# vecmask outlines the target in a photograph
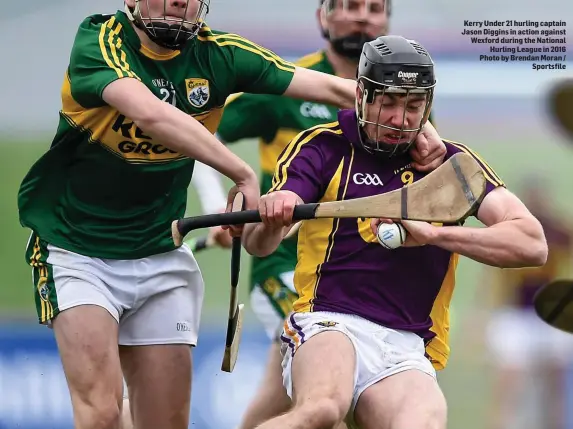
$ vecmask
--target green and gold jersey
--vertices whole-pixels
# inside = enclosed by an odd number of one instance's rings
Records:
[[[281,152],[298,133],[319,124],[336,121],[338,108],[333,106],[309,102],[284,96],[253,94],[236,94],[228,98],[220,125],[217,132],[223,141],[229,143],[248,138],[257,138],[259,142],[259,153],[262,173],[261,182],[261,194],[266,193],[270,188],[277,160]],[[273,254],[264,258],[253,257],[251,274],[252,280],[251,285],[262,282],[278,273],[292,271],[296,266],[297,239],[285,239]],[[323,50],[303,57],[294,64],[298,66],[331,74],[335,73]]]
[[[185,214],[188,189],[195,161],[173,151],[147,135],[130,120],[102,100],[102,92],[107,85],[119,78],[135,78],[142,82],[158,97],[194,117],[213,133],[217,130],[225,101],[230,94],[241,92],[282,94],[291,82],[295,67],[272,52],[237,35],[214,31],[206,27],[180,51],[175,51],[168,55],[158,55],[141,45],[139,38],[125,14],[119,10],[115,15],[93,15],[84,20],[78,29],[61,92],[62,106],[58,128],[50,148],[32,167],[21,184],[18,197],[21,224],[32,229],[40,238],[52,244],[87,256],[118,259],[135,259],[174,249],[170,234],[170,223]]]

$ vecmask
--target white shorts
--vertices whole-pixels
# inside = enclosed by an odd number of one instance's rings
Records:
[[[294,301],[298,295],[294,287],[294,271],[281,273],[275,278],[271,278],[266,281],[264,285],[256,284],[251,292],[250,296],[251,306],[253,311],[261,323],[268,337],[273,341],[278,341],[283,329],[285,318],[292,310]]]
[[[424,340],[414,333],[390,329],[379,325],[357,316],[344,314],[325,312],[314,312],[312,313],[292,313],[287,319],[287,327],[281,337],[282,341],[281,350],[283,358],[283,382],[288,394],[292,399],[292,361],[297,349],[315,335],[327,331],[338,331],[344,333],[352,342],[356,355],[356,365],[354,379],[354,390],[352,403],[349,412],[349,416],[353,417],[353,412],[360,395],[369,387],[381,380],[397,373],[408,370],[419,370],[436,379],[436,373],[431,363],[425,356]]]
[[[204,290],[202,275],[191,251],[186,245],[172,251],[134,260],[114,260],[88,257],[47,244],[47,265],[50,278],[41,285],[36,287],[39,317],[45,323],[50,324],[52,318],[60,312],[81,305],[96,305],[106,309],[119,324],[119,345],[185,344],[196,345],[197,341]]]
[[[490,352],[495,362],[503,366],[523,368],[549,361],[559,364],[569,364],[573,351],[573,340],[571,335],[550,326],[540,319],[533,309],[513,308],[508,307],[496,311],[491,317],[487,328],[486,337]]]

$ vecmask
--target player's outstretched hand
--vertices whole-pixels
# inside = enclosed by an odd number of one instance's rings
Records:
[[[443,163],[446,152],[446,147],[436,130],[428,120],[418,135],[415,142],[410,151],[410,154],[413,159],[412,166],[419,171],[424,172],[429,172],[437,168]]]
[[[286,191],[277,191],[269,193],[261,197],[259,201],[259,211],[263,222],[268,228],[277,229],[293,224],[292,218],[294,213],[294,207],[301,202],[297,194],[293,192],[284,190]]]

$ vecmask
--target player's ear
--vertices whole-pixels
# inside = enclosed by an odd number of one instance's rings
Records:
[[[135,8],[135,0],[124,0],[126,5],[131,8]]]

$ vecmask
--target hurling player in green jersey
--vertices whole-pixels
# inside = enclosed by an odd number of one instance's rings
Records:
[[[265,376],[258,393],[243,417],[241,429],[250,429],[265,420],[288,409],[290,401],[282,385],[279,336],[286,316],[291,312],[293,303],[298,296],[293,285],[293,275],[297,260],[297,240],[295,235],[284,240],[271,255],[264,257],[252,257],[250,284],[251,306],[272,342],[269,354]],[[300,131],[337,120],[337,106],[269,94],[242,94],[234,94],[227,100],[224,113],[217,132],[222,141],[230,143],[246,138],[256,138],[258,142],[261,173],[261,194],[266,193],[269,189],[279,154]],[[321,0],[317,12],[318,23],[327,42],[325,48],[302,58],[294,64],[298,66],[351,79],[355,79],[358,60],[365,42],[387,33],[390,11],[390,0]],[[224,191],[217,184],[217,178],[212,169],[198,163],[197,170],[202,172],[194,176],[193,183],[201,200],[204,212],[215,212],[225,209]],[[411,153],[418,162],[416,166],[422,171],[434,168],[440,164],[446,148],[431,126],[427,125],[426,134],[420,136],[417,147]],[[211,235],[223,247],[230,247],[230,236],[220,228],[212,228]],[[426,144],[432,152],[423,158],[418,150]]]
[[[260,189],[254,170],[214,137],[227,96],[240,92],[284,95],[348,108],[354,104],[355,82],[299,67],[240,36],[210,29],[204,21],[211,0],[125,0],[125,10],[111,15],[90,15],[79,25],[62,82],[60,120],[51,146],[33,165],[22,182],[18,196],[20,223],[32,231],[25,257],[33,270],[35,301],[40,323],[53,327],[73,404],[75,427],[85,429],[116,429],[122,408],[122,372],[127,383],[136,428],[184,429],[188,427],[191,384],[191,348],[197,341],[204,286],[199,268],[188,246],[175,247],[170,236],[170,223],[185,214],[187,190],[197,159],[234,181],[229,197],[239,190],[245,195],[247,207],[257,208]]]

